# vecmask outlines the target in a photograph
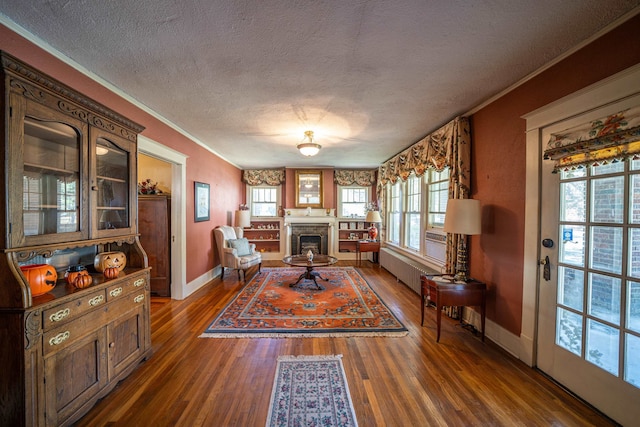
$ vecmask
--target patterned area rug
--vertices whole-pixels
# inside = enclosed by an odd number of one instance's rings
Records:
[[[282,356],[278,358],[276,374],[270,402],[266,425],[267,427],[302,426],[340,426],[344,427],[357,426],[357,422],[346,380],[344,368],[341,361],[342,355],[335,356]]]
[[[295,287],[288,286],[295,282],[304,270],[299,268],[263,268],[262,273],[255,276],[213,321],[200,337],[224,338],[271,337],[366,336],[403,336],[407,334],[407,330],[356,270],[352,267],[327,267],[314,270],[329,281],[320,281],[326,290],[317,290],[312,280],[303,280]]]

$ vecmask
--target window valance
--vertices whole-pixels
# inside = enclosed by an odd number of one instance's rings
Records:
[[[580,126],[568,129],[560,133],[552,134],[544,154],[544,159],[555,160],[554,173],[563,170],[568,170],[590,165],[596,165],[623,160],[630,157],[634,159],[640,158],[640,105]]]
[[[375,181],[375,170],[334,170],[334,183],[345,186],[353,185],[366,186],[371,186]]]
[[[384,192],[384,187],[387,183],[394,184],[399,179],[405,181],[413,172],[417,176],[421,176],[430,168],[440,171],[448,167],[450,171],[449,180],[448,197],[452,199],[461,199],[468,198],[470,190],[470,133],[468,117],[458,117],[411,146],[380,166],[378,172],[378,199],[382,206],[385,207]],[[449,234],[447,238],[446,251],[446,272],[454,273],[460,248],[464,246],[466,237],[455,234]]]
[[[280,185],[285,182],[285,168],[279,169],[268,169],[248,170],[244,170],[242,179],[245,184],[252,185],[260,185],[265,184],[274,186],[276,185]]]
[[[399,179],[405,181],[412,172],[417,176],[421,176],[430,168],[440,171],[449,166],[451,184],[463,193],[454,195],[458,198],[464,198],[469,194],[470,178],[470,134],[468,117],[458,117],[411,146],[394,157],[383,163],[378,169],[378,186],[380,191],[386,183],[394,183]]]

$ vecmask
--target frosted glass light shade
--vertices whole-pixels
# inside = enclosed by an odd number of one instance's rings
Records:
[[[319,151],[321,147],[319,144],[313,143],[302,143],[297,146],[297,147],[301,154],[308,157],[316,155]]]

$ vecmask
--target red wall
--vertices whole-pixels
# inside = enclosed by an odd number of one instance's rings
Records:
[[[487,316],[499,325],[515,334],[520,335],[522,310],[525,191],[525,121],[521,116],[636,64],[640,63],[640,14],[479,111],[471,117],[472,139],[472,197],[481,200],[483,207],[483,234],[470,238],[470,271],[472,276],[485,280],[490,288]]]
[[[213,241],[212,229],[221,224],[231,224],[231,214],[241,202],[243,196],[240,170],[199,146],[161,122],[112,92],[65,64],[7,28],[0,24],[0,49],[5,51],[64,83],[145,127],[143,135],[188,156],[186,167],[187,190],[186,199],[187,206],[186,219],[187,228],[186,281],[190,282],[213,268],[219,261]],[[211,210],[210,221],[194,223],[194,181],[209,183],[211,187]]]

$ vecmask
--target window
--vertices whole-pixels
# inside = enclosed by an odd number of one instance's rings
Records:
[[[406,209],[405,213],[406,223],[406,228],[405,243],[407,247],[417,251],[420,250],[421,200],[422,189],[421,187],[422,179],[411,175],[406,182]]]
[[[338,216],[345,218],[356,217],[360,218],[365,216],[366,211],[366,207],[369,201],[369,196],[370,188],[357,186],[351,187],[347,187],[339,186],[339,204],[338,202],[339,209]]]
[[[387,221],[387,227],[386,242],[418,254],[436,266],[443,266],[446,260],[446,234],[442,231],[448,198],[449,178],[449,169],[439,172],[430,170],[422,177],[417,177],[413,174],[404,182],[399,181],[387,187],[387,201],[386,207]]]
[[[388,226],[388,241],[395,244],[400,244],[400,224],[401,202],[401,182],[399,181],[391,186],[389,201]]]
[[[427,185],[428,199],[428,228],[443,228],[446,209],[448,198],[449,174],[449,170],[448,168],[440,172],[429,170],[428,173]]]
[[[280,197],[280,186],[249,186],[248,189],[249,203],[252,217],[273,217],[277,216]]]

